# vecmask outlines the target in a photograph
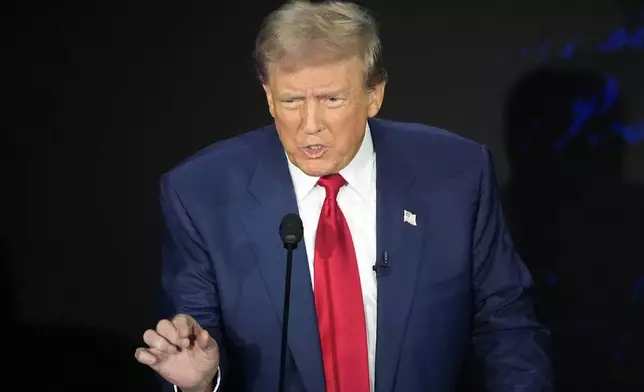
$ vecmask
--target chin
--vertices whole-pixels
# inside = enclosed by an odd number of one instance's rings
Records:
[[[334,165],[330,164],[329,162],[325,162],[317,161],[313,162],[309,161],[309,162],[304,161],[301,165],[298,165],[301,171],[309,176],[316,177],[321,177],[327,175],[332,174],[336,172]]]
[[[332,170],[326,170],[319,168],[310,168],[304,167],[306,168],[301,168],[302,171],[309,176],[314,177],[320,177],[334,173],[334,171]]]

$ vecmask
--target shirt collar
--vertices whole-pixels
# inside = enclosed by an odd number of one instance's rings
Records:
[[[339,172],[347,182],[347,186],[356,192],[363,200],[367,201],[370,189],[370,185],[373,179],[374,159],[374,149],[369,124],[367,123],[365,132],[361,146],[355,156],[349,164]],[[294,187],[297,200],[299,202],[306,198],[311,191],[316,185],[319,178],[307,175],[292,163],[287,156],[288,165]]]

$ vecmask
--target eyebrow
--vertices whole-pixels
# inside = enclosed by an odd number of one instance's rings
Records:
[[[328,91],[322,91],[318,93],[314,94],[318,98],[323,98],[333,96],[343,95],[347,95],[350,93],[345,90],[330,90]],[[298,99],[305,97],[303,94],[294,92],[288,92],[279,95],[279,100]]]

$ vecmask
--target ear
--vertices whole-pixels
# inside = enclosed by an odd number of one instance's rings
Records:
[[[375,117],[379,111],[382,105],[384,98],[384,94],[386,82],[382,82],[370,90],[368,100],[369,98],[368,115],[370,118]]]
[[[263,88],[265,92],[268,105],[270,114],[273,118],[275,117],[274,104],[274,103],[271,90],[268,84],[262,84]]]

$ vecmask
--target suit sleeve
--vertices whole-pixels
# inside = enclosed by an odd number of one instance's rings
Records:
[[[473,236],[473,269],[475,309],[473,329],[473,342],[478,372],[483,378],[484,390],[490,392],[506,392],[553,391],[553,384],[550,357],[550,332],[536,320],[533,302],[534,288],[531,275],[516,251],[502,214],[493,163],[488,148],[482,147],[483,163],[479,191],[478,207]]]
[[[161,275],[165,317],[170,318],[180,313],[191,315],[217,342],[220,352],[220,363],[218,375],[214,382],[220,385],[214,390],[222,390],[227,369],[226,352],[222,335],[220,306],[216,280],[212,262],[202,239],[191,219],[178,193],[170,186],[167,175],[160,180],[160,202],[163,221],[163,232],[161,256],[162,262]],[[163,380],[163,391],[175,391],[174,386]]]

